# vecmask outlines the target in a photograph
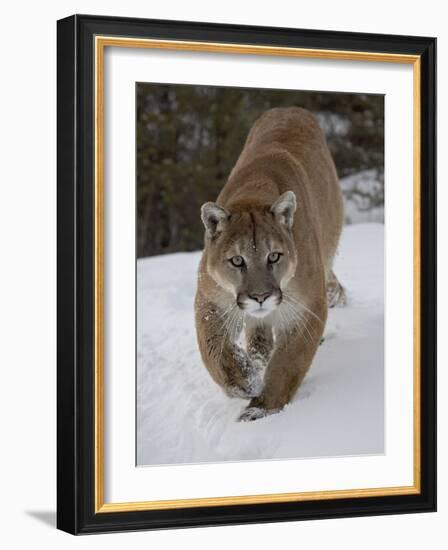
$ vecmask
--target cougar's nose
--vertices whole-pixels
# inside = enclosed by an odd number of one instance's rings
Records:
[[[249,297],[250,298],[256,301],[261,305],[263,304],[265,300],[271,296],[271,294],[270,292],[267,292],[263,293],[253,293],[248,295]]]

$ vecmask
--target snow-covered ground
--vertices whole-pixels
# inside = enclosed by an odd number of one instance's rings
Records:
[[[308,375],[291,403],[280,413],[253,422],[241,423],[235,420],[248,401],[240,399],[229,399],[212,380],[202,363],[196,342],[193,313],[193,302],[196,284],[196,274],[200,253],[180,253],[138,260],[137,270],[137,461],[138,465],[210,462],[369,454],[383,453],[384,447],[384,414],[383,253],[384,237],[383,226],[379,224],[359,224],[345,227],[334,271],[348,290],[349,306],[331,310],[327,324],[325,341],[320,347]]]

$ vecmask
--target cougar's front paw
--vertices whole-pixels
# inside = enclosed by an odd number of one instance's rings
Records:
[[[243,422],[247,422],[256,420],[280,412],[280,409],[265,409],[261,407],[251,406],[247,406],[239,417],[237,421]]]

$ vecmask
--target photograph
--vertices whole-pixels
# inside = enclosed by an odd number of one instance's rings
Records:
[[[136,466],[145,466],[373,455],[385,453],[384,316],[385,181],[384,158],[384,94],[373,94],[136,82],[136,120]]]

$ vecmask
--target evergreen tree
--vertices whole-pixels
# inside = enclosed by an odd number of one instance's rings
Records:
[[[203,229],[199,214],[200,205],[208,200],[215,200],[239,155],[251,126],[263,112],[273,107],[301,106],[315,113],[324,129],[340,178],[363,170],[372,169],[377,171],[379,184],[372,193],[352,188],[349,193],[359,194],[368,209],[384,203],[383,177],[384,151],[384,97],[378,95],[259,89],[137,83],[137,153],[137,257],[201,249],[203,244]]]

